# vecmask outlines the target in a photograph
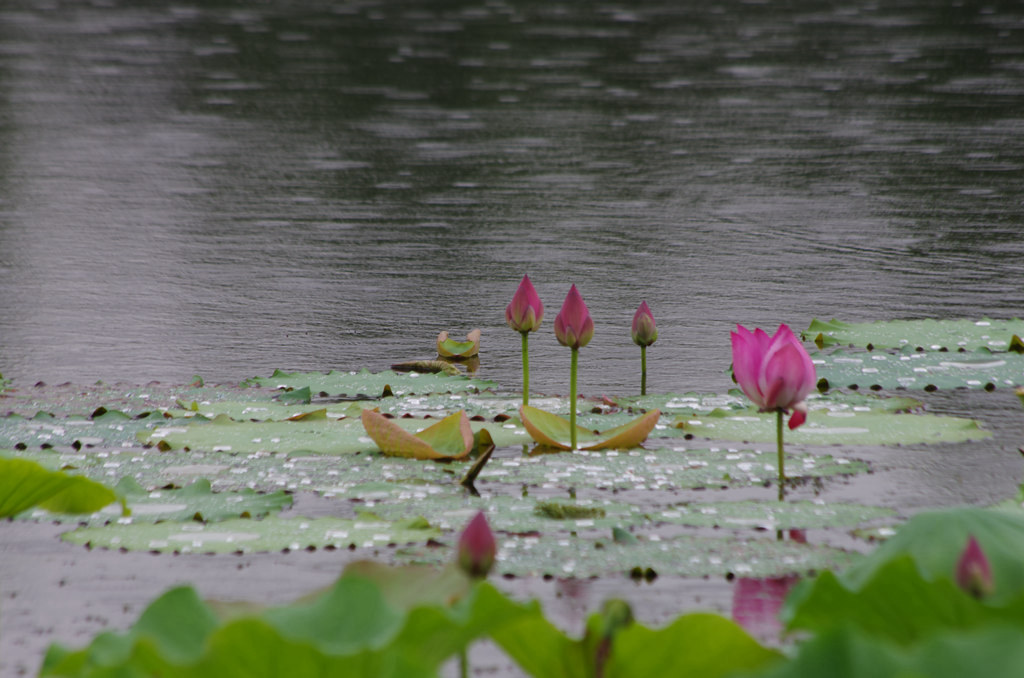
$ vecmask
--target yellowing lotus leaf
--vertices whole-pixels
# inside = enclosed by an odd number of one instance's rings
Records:
[[[473,446],[473,435],[468,418],[463,409],[414,434],[409,433],[375,410],[362,410],[361,417],[362,423],[367,433],[385,455],[419,459],[445,460],[450,459],[462,459],[468,455]]]
[[[474,329],[468,333],[465,342],[450,338],[447,331],[442,331],[437,338],[437,351],[439,356],[446,358],[453,358],[462,359],[476,356],[479,352],[481,329]]]
[[[580,449],[590,450],[607,449],[626,449],[638,446],[646,439],[656,424],[660,416],[660,410],[654,410],[637,419],[604,432],[595,432],[577,426],[577,442],[590,442],[590,445],[581,445]],[[520,418],[529,434],[538,444],[557,449],[570,450],[570,421],[540,409],[526,405],[519,408]]]

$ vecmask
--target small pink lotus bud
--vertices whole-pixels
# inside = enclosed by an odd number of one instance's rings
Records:
[[[653,315],[645,301],[642,301],[633,318],[632,327],[632,341],[643,348],[654,343],[658,337],[658,333]]]
[[[555,320],[554,328],[556,337],[560,344],[574,349],[578,349],[588,344],[594,334],[594,324],[586,305],[574,283],[568,293],[562,307]]]
[[[544,311],[543,305],[528,276],[524,275],[522,280],[505,312],[507,324],[517,331],[522,332],[534,331],[540,326]]]
[[[977,598],[981,598],[992,593],[994,589],[993,579],[990,565],[988,560],[974,536],[969,536],[968,542],[957,563],[955,575],[957,584],[965,591]]]
[[[472,578],[485,578],[494,565],[496,553],[496,541],[483,511],[480,511],[465,527],[459,539],[458,546],[458,566]]]

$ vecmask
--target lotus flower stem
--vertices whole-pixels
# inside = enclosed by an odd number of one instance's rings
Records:
[[[646,394],[647,369],[646,356],[646,346],[641,346],[641,396],[645,396]]]
[[[460,678],[468,678],[469,670],[468,653],[466,647],[461,647],[459,655],[459,674]]]
[[[522,341],[522,354],[523,376],[523,405],[528,405],[529,399],[529,368],[528,345],[528,331],[521,331]]]
[[[777,437],[778,471],[778,497],[779,501],[784,501],[785,495],[784,449],[783,440],[783,433],[784,429],[783,424],[783,411],[781,408],[776,411]]]
[[[579,352],[578,348],[571,348],[571,355],[570,392],[569,406],[570,410],[570,433],[571,449],[575,450],[577,446],[576,412],[578,356]]]

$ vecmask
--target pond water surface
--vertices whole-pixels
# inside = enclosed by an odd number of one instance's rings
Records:
[[[813,317],[858,321],[895,318],[1012,317],[1024,314],[1024,12],[1017,3],[849,2],[633,2],[594,5],[540,2],[288,2],[5,0],[0,12],[0,373],[17,384],[172,381],[235,382],[273,370],[384,369],[395,361],[432,357],[436,333],[483,329],[480,376],[519,388],[519,336],[504,325],[503,311],[523,273],[529,273],[547,307],[546,323],[531,342],[534,391],[565,394],[570,354],[553,339],[552,322],[571,283],[577,284],[597,324],[594,341],[581,352],[580,392],[591,395],[637,391],[639,352],[629,339],[629,321],[640,300],[649,301],[661,333],[648,355],[650,391],[727,390],[732,325],[805,328]],[[128,588],[106,568],[148,569],[149,556],[71,552],[10,526],[3,557],[7,581],[25,581],[20,606],[5,586],[2,653],[9,671],[35,671],[39,648],[54,638],[80,644],[108,622],[123,626],[177,574],[168,570]],[[913,505],[982,501],[1005,495],[1019,480],[1019,406],[1005,393],[937,397],[936,410],[981,417],[1001,433],[967,464],[913,452],[895,476]],[[254,570],[242,589],[290,576],[284,597],[312,572],[322,584],[336,568],[318,557],[246,561]],[[675,582],[678,596],[729,610],[728,587]],[[179,576],[230,588],[232,577],[190,561]],[[861,484],[833,498],[880,499],[893,491]],[[94,568],[76,579],[68,567]],[[64,560],[50,572],[37,564]]]

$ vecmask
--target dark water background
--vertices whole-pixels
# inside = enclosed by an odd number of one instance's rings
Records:
[[[638,353],[627,335],[633,309],[646,298],[662,333],[650,356],[652,390],[722,389],[729,360],[728,333],[733,324],[805,327],[812,317],[870,320],[903,317],[1014,317],[1024,312],[1024,8],[1016,3],[851,2],[845,3],[646,2],[617,4],[470,2],[165,2],[4,0],[0,14],[0,372],[21,382],[184,381],[199,373],[209,382],[234,381],[273,370],[381,369],[398,360],[432,356],[436,332],[483,329],[482,375],[517,389],[519,337],[504,325],[503,310],[523,273],[530,273],[548,308],[548,319],[533,343],[534,387],[564,393],[569,355],[553,338],[552,321],[571,282],[578,284],[598,327],[581,363],[580,391],[590,393],[635,391]]]
[[[570,284],[577,283],[596,321],[595,340],[582,351],[580,391],[590,395],[636,391],[639,351],[629,342],[629,319],[642,298],[652,306],[662,336],[649,353],[652,391],[724,391],[732,325],[805,327],[813,317],[858,321],[926,317],[1016,317],[1024,312],[1024,5],[1007,2],[643,2],[616,3],[311,1],[1,0],[0,5],[0,372],[17,384],[108,381],[233,382],[273,370],[383,369],[397,360],[431,357],[437,332],[483,329],[481,374],[512,390],[519,386],[519,336],[504,325],[503,310],[523,273],[529,273],[548,308],[547,321],[532,341],[533,390],[565,393],[570,355],[553,339],[553,319]],[[9,522],[1,539],[3,673],[33,672],[50,640],[81,646],[102,628],[128,626],[148,601],[177,580],[199,582],[207,593],[244,597],[258,590],[282,602],[336,577],[338,562],[326,556],[265,554],[237,562],[203,558],[157,564],[149,554],[87,553],[56,542],[58,528]],[[829,489],[828,499],[914,507],[992,501],[1011,495],[1020,479],[1020,408],[1011,392],[928,395],[931,411],[978,417],[997,434],[989,442],[947,450],[858,450],[883,473]],[[666,579],[632,590],[614,578],[590,583],[590,598],[524,579],[519,591],[542,596],[556,619],[573,621],[608,595],[626,595],[645,621],[663,621],[688,608],[730,610],[728,583]]]

